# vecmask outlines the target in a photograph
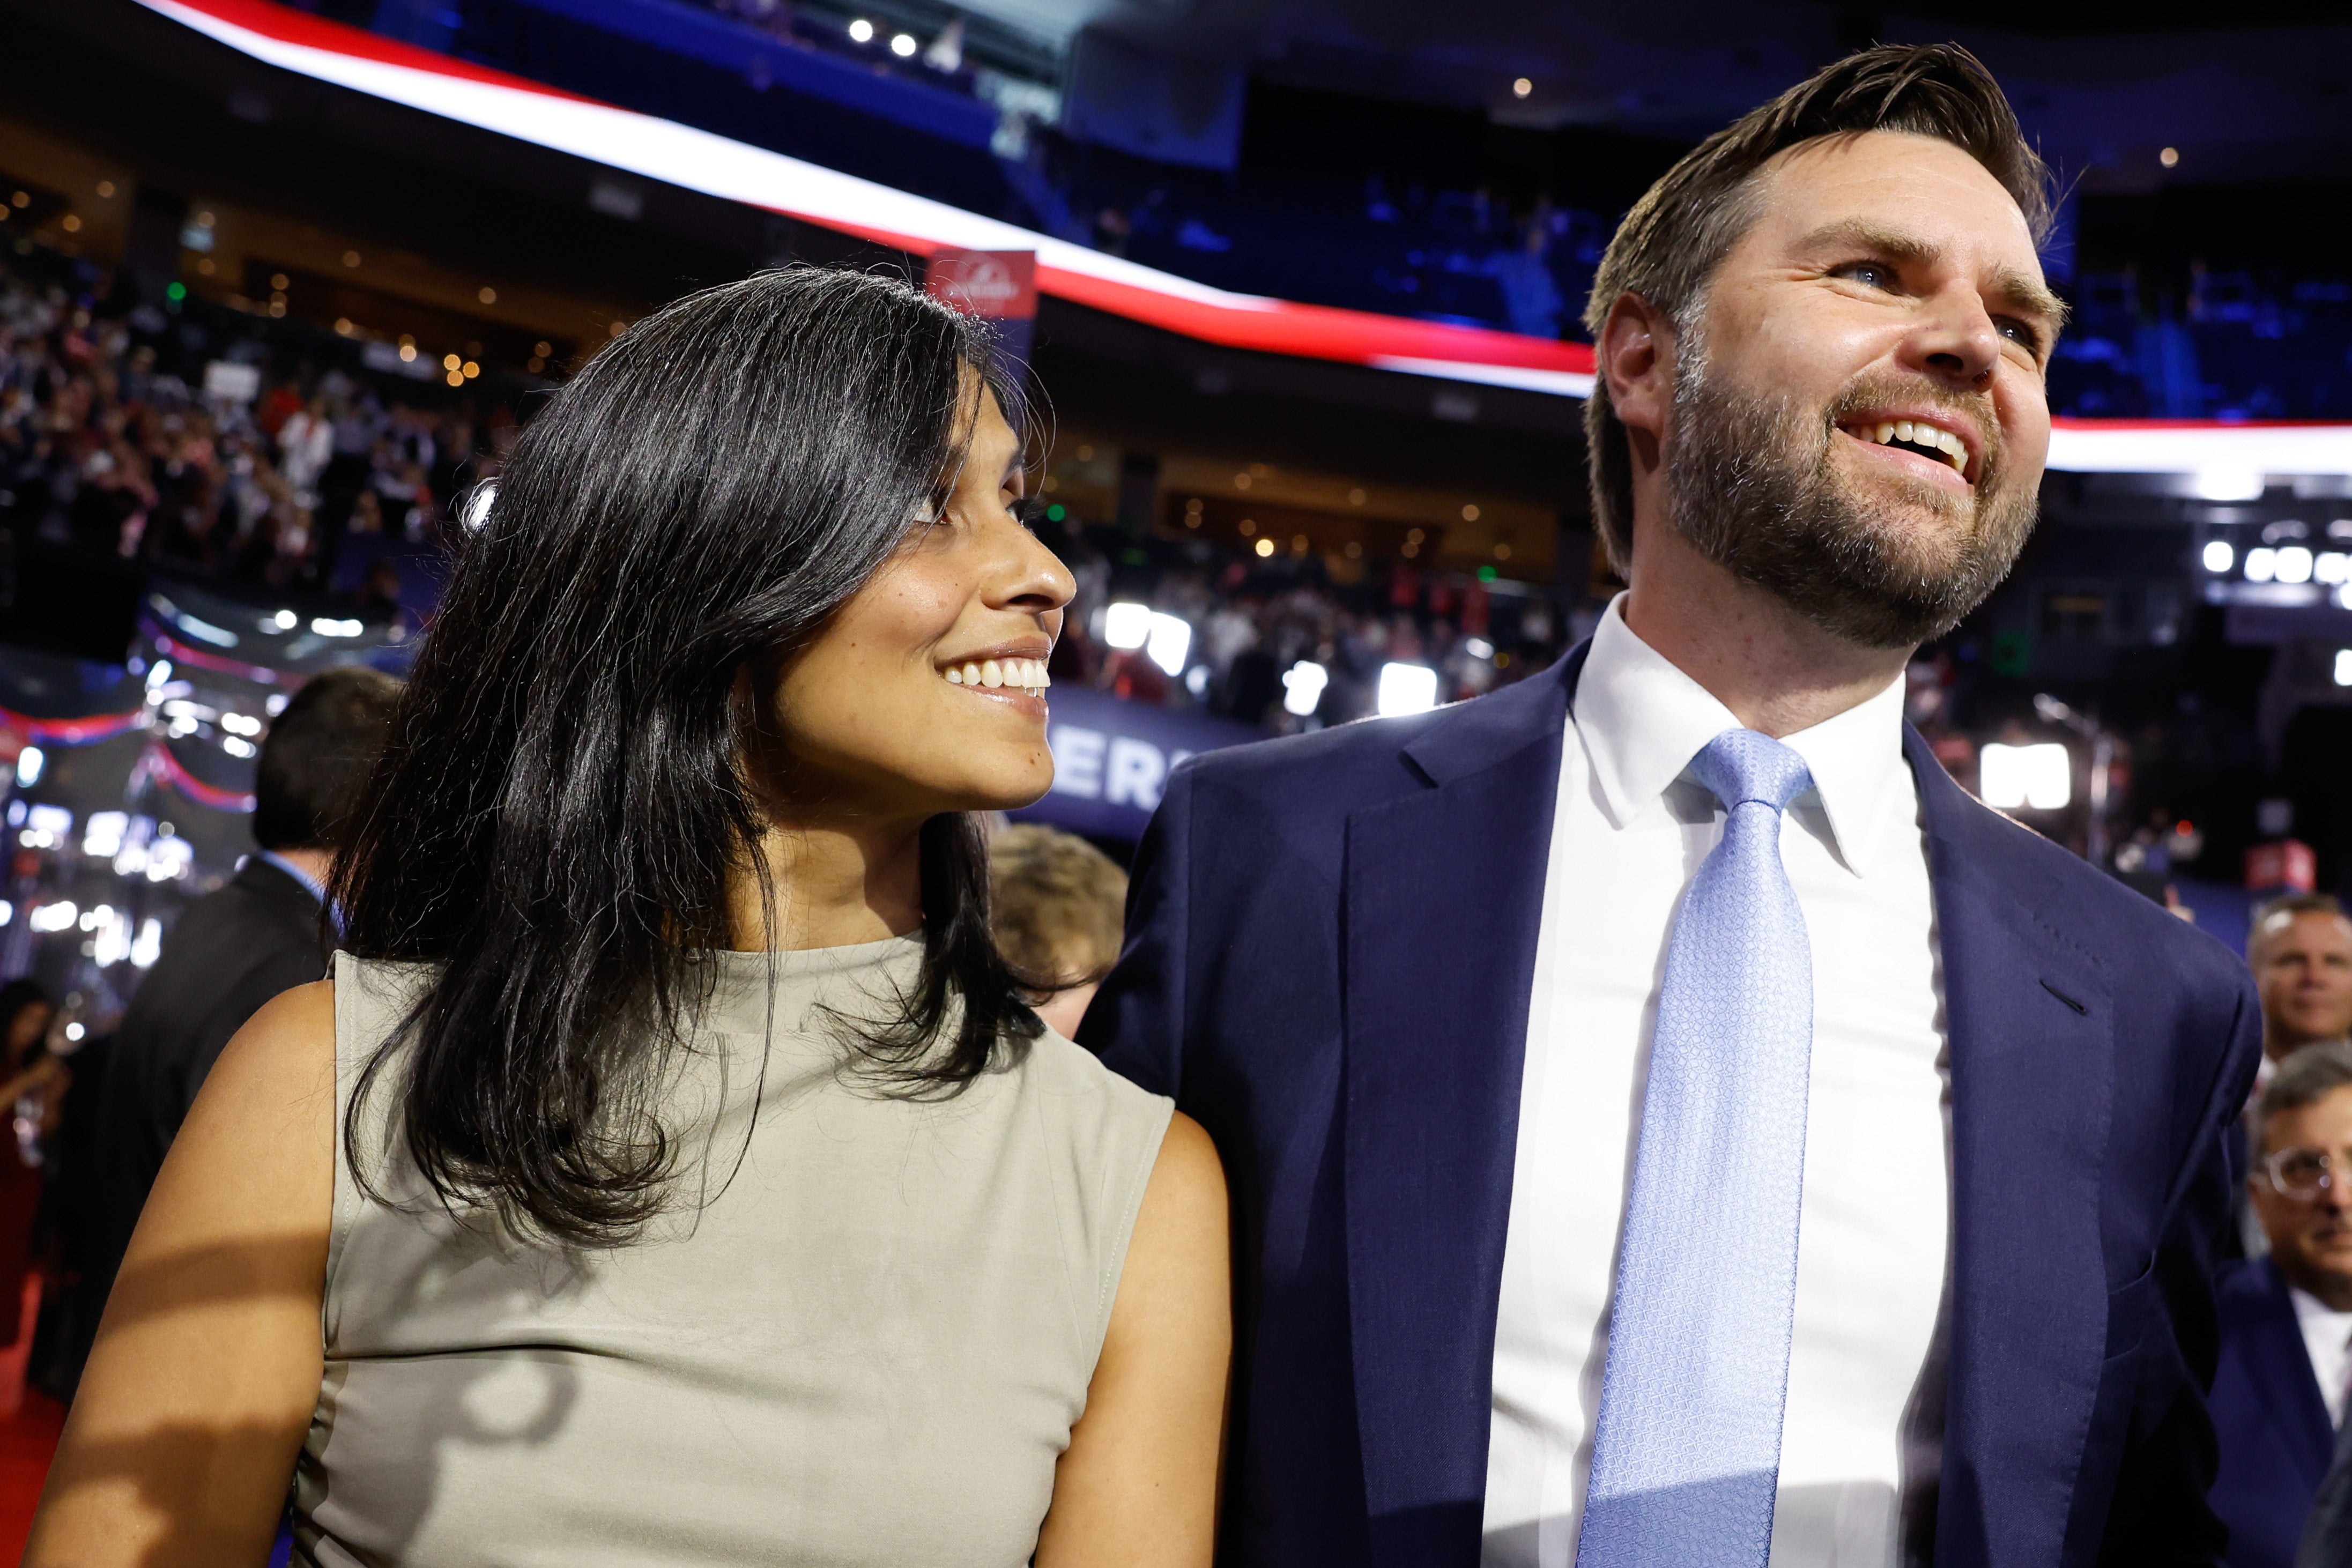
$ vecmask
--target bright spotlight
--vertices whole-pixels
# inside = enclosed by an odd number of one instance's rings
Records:
[[[2228,573],[2235,563],[2235,549],[2227,540],[2216,539],[2206,543],[2202,552],[2202,564],[2209,572],[2218,574]]]
[[[2352,580],[2352,557],[2339,551],[2322,551],[2315,556],[2314,561],[2314,580],[2324,584],[2341,584]]]
[[[871,42],[877,30],[869,20],[859,18],[850,22],[847,31],[852,40],[861,44]]]
[[[2215,465],[2200,470],[2195,480],[2198,497],[2208,501],[2255,501],[2262,499],[2265,487],[2264,475],[2255,469],[2234,465]]]
[[[2071,800],[2071,756],[2061,743],[2048,742],[2017,746],[1988,744],[1979,752],[1980,796],[1987,804],[2004,810],[2024,807],[2042,810],[2063,810]]]
[[[2333,667],[2334,685],[2344,687],[2352,687],[2352,648],[2337,650],[2335,656]]]
[[[2310,580],[2314,571],[2314,559],[2312,551],[2301,545],[2289,545],[2278,549],[2274,564],[2274,577],[2277,581],[2287,584],[2300,584]]]
[[[2266,582],[2272,580],[2275,573],[2278,551],[2269,547],[2255,547],[2247,552],[2244,563],[2244,577],[2249,582]]]
[[[1104,640],[1111,648],[1131,650],[1143,647],[1150,638],[1153,616],[1149,605],[1132,601],[1118,601],[1107,606],[1104,616]]]
[[[894,36],[889,44],[893,54],[902,58],[910,57],[916,53],[919,47],[917,40],[909,34],[900,33]]]
[[[1382,716],[1410,715],[1429,711],[1437,705],[1438,674],[1429,666],[1402,663],[1389,663],[1382,665],[1377,687],[1377,712]]]
[[[130,823],[128,812],[111,811],[91,812],[86,820],[82,852],[91,858],[110,860],[121,852]]]
[[[1193,631],[1188,622],[1177,616],[1156,612],[1150,614],[1145,647],[1148,657],[1171,676],[1181,674],[1187,662]]]
[[[1325,666],[1314,661],[1300,660],[1281,676],[1286,691],[1284,705],[1285,710],[1297,716],[1310,716],[1316,712],[1328,680],[1328,672]]]
[[[28,786],[37,783],[42,774],[46,760],[45,754],[39,747],[26,746],[21,749],[16,764],[16,781],[21,786]]]

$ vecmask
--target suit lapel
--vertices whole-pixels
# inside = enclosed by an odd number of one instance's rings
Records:
[[[1345,873],[1345,1195],[1350,1324],[1373,1561],[1399,1567],[1475,1563],[1478,1555],[1491,1394],[1491,1364],[1510,1196],[1525,1036],[1569,695],[1583,660],[1580,647],[1552,672],[1446,714],[1404,747],[1404,759],[1424,788],[1349,816]]]
[[[2328,1414],[2286,1283],[2271,1259],[2258,1264],[2266,1284],[2264,1333],[2247,1338],[2247,1364],[2254,1380],[2263,1386],[2267,1408],[2279,1413],[2280,1422],[2301,1466],[2305,1484],[2315,1490],[2332,1461],[2337,1436]]]
[[[1913,731],[1905,740],[1925,804],[1947,1009],[1951,1080],[1954,1221],[1950,1358],[1937,1527],[1937,1560],[1950,1563],[2058,1562],[2099,1385],[2106,1345],[2108,1301],[2100,1230],[2101,1163],[2106,1143],[2114,1061],[2109,986],[2098,962],[2035,915],[2035,886],[2048,880],[2014,829],[1964,795]]]

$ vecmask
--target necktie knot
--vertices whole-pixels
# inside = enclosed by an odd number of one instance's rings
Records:
[[[1761,802],[1780,813],[1811,783],[1809,768],[1795,750],[1760,732],[1741,728],[1724,731],[1706,745],[1690,764],[1692,773],[1729,811],[1747,802]]]

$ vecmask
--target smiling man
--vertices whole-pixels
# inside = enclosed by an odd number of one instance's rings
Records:
[[[1997,585],[2031,532],[2050,430],[2043,374],[2064,314],[2038,266],[2049,178],[1990,76],[1958,47],[1881,47],[1846,58],[1701,144],[1635,206],[1604,259],[1588,310],[1599,367],[1588,423],[1595,517],[1630,590],[1554,671],[1458,707],[1199,758],[1174,776],[1138,862],[1127,953],[1086,1019],[1106,1059],[1202,1121],[1222,1147],[1235,1194],[1241,1327],[1226,1512],[1230,1561],[1515,1568],[1872,1568],[2211,1563],[2220,1551],[2203,1392],[2215,1359],[2209,1261],[2232,1201],[2220,1143],[2255,1070],[2260,1017],[2235,956],[2091,867],[1966,797],[1903,723],[1904,666]]]

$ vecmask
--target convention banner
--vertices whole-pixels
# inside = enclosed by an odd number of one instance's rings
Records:
[[[1048,740],[1056,765],[1053,789],[1034,805],[1011,814],[1017,820],[1041,821],[1089,836],[1131,841],[1139,839],[1174,768],[1195,754],[1264,738],[1263,732],[1244,724],[1194,711],[1169,710],[1129,701],[1090,688],[1058,686],[1052,689]]]

